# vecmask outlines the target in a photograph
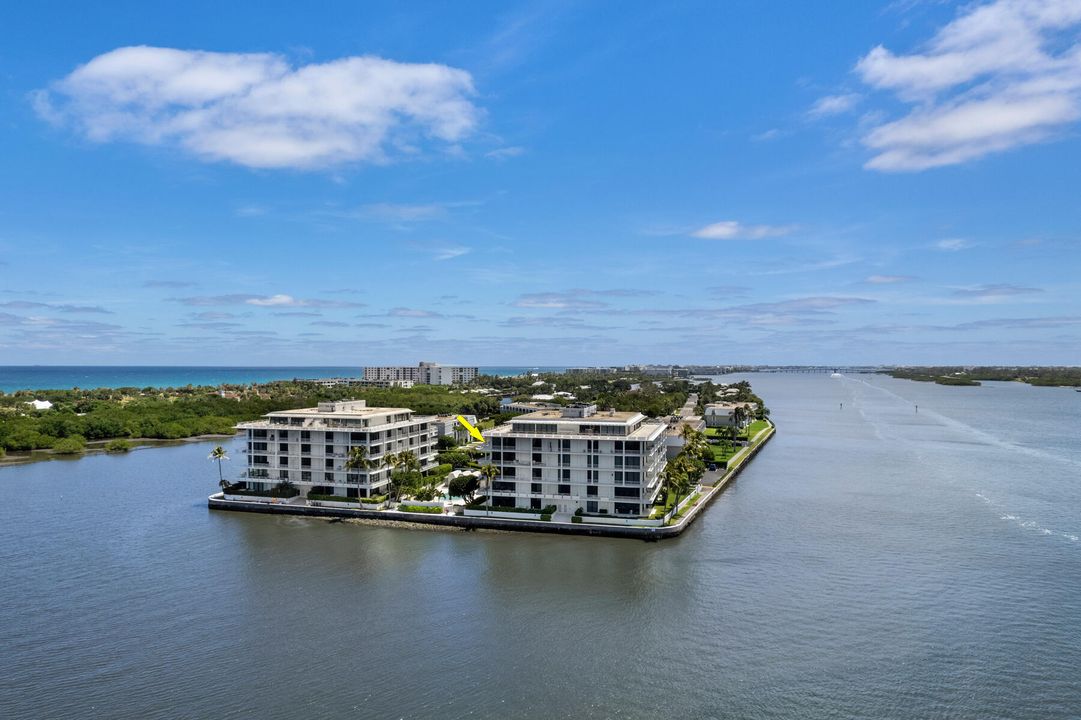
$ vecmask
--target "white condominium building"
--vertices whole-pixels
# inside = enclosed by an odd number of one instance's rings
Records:
[[[403,408],[368,408],[364,400],[320,402],[318,407],[269,413],[261,420],[241,423],[236,426],[247,433],[248,466],[246,484],[249,489],[267,490],[283,480],[292,481],[303,493],[312,490],[321,494],[361,497],[385,494],[392,469],[385,464],[385,457],[407,449],[416,455],[425,469],[433,467],[437,437],[432,434],[429,417],[416,417],[412,410]],[[372,469],[349,469],[345,467],[352,447],[366,448],[368,459],[376,463]]]
[[[408,381],[419,384],[440,385],[447,385],[466,384],[475,380],[479,373],[479,368],[475,367],[453,366],[446,366],[430,362],[422,362],[417,366],[398,366],[364,367],[364,381]]]
[[[587,513],[632,516],[647,514],[660,489],[662,472],[666,465],[665,424],[651,421],[639,412],[597,411],[596,405],[577,405],[559,409],[542,410],[523,415],[486,433],[487,463],[495,465],[500,471],[491,488],[491,505],[536,508],[555,505],[560,512],[573,512],[580,508]]]

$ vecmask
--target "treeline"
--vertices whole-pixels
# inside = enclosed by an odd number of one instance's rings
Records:
[[[137,389],[57,390],[18,393],[0,396],[0,448],[18,451],[52,448],[65,439],[94,441],[121,438],[177,439],[207,434],[230,434],[237,422],[254,419],[273,411],[314,406],[321,401],[355,398],[366,399],[371,406],[411,408],[420,414],[473,414],[484,417],[499,411],[498,399],[463,393],[446,387],[422,386],[411,388],[367,388],[345,387],[323,388],[310,383],[280,382],[263,385],[226,388],[232,396],[222,397],[216,388]],[[30,399],[48,400],[53,403],[52,409],[37,411],[27,404]]]
[[[575,399],[556,397],[552,402],[567,404],[577,402],[597,404],[601,409],[610,408],[627,411],[636,410],[650,417],[657,417],[674,414],[685,403],[688,395],[694,389],[687,380],[665,379],[628,372],[619,374],[605,373],[543,373],[536,375],[509,377],[481,376],[475,383],[480,386],[499,389],[502,393],[519,401],[528,400],[535,394],[553,395],[557,393],[571,393]]]
[[[1039,386],[1058,386],[1081,387],[1081,367],[1016,367],[994,366],[968,367],[950,366],[934,366],[930,367],[909,367],[899,368],[885,372],[895,378],[932,382],[945,385],[977,385],[982,381],[1017,381]]]

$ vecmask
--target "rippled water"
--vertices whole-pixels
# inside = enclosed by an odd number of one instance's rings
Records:
[[[780,432],[741,477],[680,540],[652,544],[623,540],[369,528],[310,520],[209,512],[204,503],[217,478],[205,444],[0,469],[0,717],[504,718],[565,717],[1075,718],[1081,715],[1081,490],[1081,393],[1008,384],[950,389],[874,376],[752,375],[756,390],[768,399]]]

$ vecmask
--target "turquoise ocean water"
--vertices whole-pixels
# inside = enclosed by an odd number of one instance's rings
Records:
[[[360,375],[361,366],[283,367],[152,366],[0,366],[0,391],[7,392],[28,389],[48,389],[138,387],[179,387],[189,385],[208,385],[257,383],[298,378],[318,378]],[[480,368],[482,373],[500,376],[511,376],[532,371],[559,371],[563,368],[520,366],[491,366]]]

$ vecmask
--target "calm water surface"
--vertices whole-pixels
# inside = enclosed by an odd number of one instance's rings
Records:
[[[339,718],[755,717],[768,718],[1076,718],[1081,716],[1081,441],[1081,392],[1006,384],[950,389],[874,376],[752,375],[750,379],[772,408],[780,433],[744,474],[681,539],[662,543],[504,534],[411,531],[207,511],[204,496],[215,489],[216,471],[203,444],[0,469],[0,717],[100,718]]]

